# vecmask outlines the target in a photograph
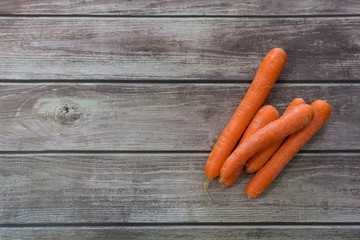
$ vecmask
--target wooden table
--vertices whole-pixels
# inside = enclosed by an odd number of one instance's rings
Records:
[[[323,239],[355,239],[360,237],[360,107],[360,5],[358,1],[316,0],[295,1],[267,0],[189,1],[179,0],[79,1],[2,0],[0,7],[0,239],[7,239],[106,239],[110,238],[133,239],[171,239],[178,237],[189,239]],[[218,137],[244,95],[263,57],[272,47],[283,47],[288,55],[288,63],[266,102],[275,106],[281,114],[293,97],[302,97],[309,103],[316,99],[327,99],[334,111],[325,127],[296,156],[259,199],[247,199],[244,189],[251,175],[243,174],[233,187],[226,189],[213,183],[209,190],[213,199],[209,200],[203,192],[205,162]]]

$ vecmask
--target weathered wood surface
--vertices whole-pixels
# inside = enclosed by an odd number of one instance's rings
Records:
[[[3,0],[0,4],[0,143],[0,239],[107,239],[112,238],[141,239],[167,239],[171,238],[202,239],[358,239],[360,235],[360,179],[358,162],[360,155],[359,101],[360,85],[360,4],[356,1],[317,0],[292,1],[270,0],[221,1],[149,0],[119,1],[71,0],[67,1]],[[214,182],[209,190],[214,200],[209,201],[203,191],[204,168],[208,153],[244,95],[257,69],[264,56],[272,47],[283,47],[290,60],[266,103],[275,105],[281,113],[294,97],[303,97],[307,102],[326,98],[334,109],[327,124],[303,149],[290,163],[260,199],[250,200],[245,196],[245,187],[251,176],[244,174],[234,186],[226,190]],[[236,83],[220,83],[229,80]],[[70,81],[61,83],[53,80]]]
[[[0,22],[0,79],[10,80],[15,79],[21,80],[36,79],[50,80],[68,79],[72,80],[91,79],[102,80],[106,79],[161,80],[182,79],[210,80],[252,80],[261,61],[268,51],[274,47],[282,47],[287,51],[289,60],[280,80],[322,80],[326,81],[339,80],[360,80],[360,17],[288,18],[70,18],[47,17],[43,18],[25,18],[1,17]]]
[[[129,15],[143,16],[144,15],[154,15],[158,16],[165,15],[202,15],[206,16],[223,15],[235,15],[250,16],[273,15],[277,16],[282,15],[305,15],[360,14],[360,9],[359,2],[355,0],[340,1],[336,0],[329,0],[325,1],[321,0],[289,1],[275,0],[247,0],[243,1],[231,0],[226,1],[216,0],[207,1],[197,0],[190,1],[182,0],[171,0],[161,1],[149,0],[123,1],[113,0],[101,1],[89,0],[85,1],[81,0],[71,0],[67,1],[57,0],[2,0],[0,3],[0,14],[28,14],[32,15],[41,14],[84,14],[124,16]]]
[[[134,84],[130,83],[114,84],[84,84],[64,83],[46,84],[42,83],[30,84],[4,84],[0,84],[0,151],[75,150],[92,150],[151,151],[155,150],[178,151],[210,151],[248,89],[249,84]],[[360,118],[359,99],[360,85],[356,84],[276,84],[265,103],[274,105],[281,114],[294,97],[301,97],[309,103],[317,99],[327,99],[333,108],[332,114],[326,125],[303,149],[310,150],[360,150],[360,135],[359,122]]]
[[[338,153],[298,154],[294,158],[262,196],[257,199],[246,198],[245,189],[251,175],[243,174],[235,185],[230,188],[224,188],[215,182],[211,186],[209,191],[213,199],[209,200],[202,189],[205,178],[204,169],[208,154],[146,154],[20,154],[0,155],[0,200],[1,206],[0,223],[104,223],[119,222],[132,223],[139,222],[143,223],[212,222],[217,223],[228,222],[245,223],[282,222],[339,222],[360,222],[360,178],[359,153]]]
[[[341,240],[352,239],[350,240],[358,239],[360,235],[360,228],[357,226],[253,226],[248,226],[180,226],[138,227],[58,227],[36,228],[8,228],[0,229],[0,238],[4,240],[23,239],[36,239],[40,240],[45,239],[75,239],[79,240],[98,239],[162,239],[166,240],[171,239],[212,239],[216,240],[223,239],[233,240],[244,239],[253,240],[266,239],[284,240],[301,239],[337,239]]]

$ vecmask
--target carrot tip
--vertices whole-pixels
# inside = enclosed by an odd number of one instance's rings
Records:
[[[224,185],[224,184],[221,180],[221,178],[219,178],[218,182],[220,183],[223,188],[227,188],[229,186]]]
[[[284,49],[282,48],[273,48],[279,50],[285,53],[286,56],[286,53]]]
[[[215,180],[213,179],[209,179],[205,181],[204,184],[204,190],[209,200],[210,199],[211,201],[211,197],[207,190],[208,190],[209,187],[211,182]]]

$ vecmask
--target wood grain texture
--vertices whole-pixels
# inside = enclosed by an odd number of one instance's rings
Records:
[[[288,61],[280,80],[314,80],[360,80],[360,17],[322,18],[70,18],[25,18],[3,17],[0,20],[0,79],[10,80],[15,79],[22,80],[35,79],[42,80],[63,79],[79,80],[84,79],[105,80],[170,80],[174,79],[207,80],[252,80],[261,61],[268,51],[274,47],[283,47],[288,55]]]
[[[352,239],[358,239],[360,235],[360,228],[357,226],[253,226],[195,226],[145,227],[97,227],[93,228],[87,227],[76,227],[24,228],[10,228],[0,229],[0,238],[4,240],[21,239],[36,239],[40,240],[45,239],[76,239],[80,240],[97,239],[155,239],[161,240],[176,239],[212,239],[216,240],[223,239],[235,240],[242,239],[254,240],[265,239],[287,240],[300,239],[337,239],[341,240]]]
[[[101,1],[89,0],[85,1],[79,0],[71,0],[67,1],[57,0],[48,1],[40,0],[2,0],[0,3],[0,14],[83,14],[106,15],[119,15],[123,16],[134,15],[138,16],[151,15],[161,16],[162,15],[202,15],[206,16],[223,15],[241,15],[245,16],[262,15],[301,15],[344,14],[360,14],[360,7],[357,0],[340,1],[336,0],[315,0],[293,1],[271,0],[249,0],[239,1],[233,0],[225,1],[215,0],[207,1],[195,0],[191,1],[181,0],[169,0],[161,1],[149,0],[123,1],[113,0]]]
[[[103,222],[146,223],[155,222],[159,223],[194,222],[235,222],[239,223],[260,222],[351,222],[358,223],[360,219],[360,195],[359,154],[324,153],[314,154],[297,154],[259,199],[246,198],[245,189],[251,175],[244,173],[231,188],[224,188],[215,182],[210,187],[209,191],[213,199],[209,200],[203,190],[203,184],[205,180],[204,167],[209,154],[154,154],[145,154],[74,154],[0,155],[0,162],[0,202],[1,206],[0,223],[99,223]]]
[[[177,151],[210,151],[246,92],[249,84],[125,84],[46,84],[42,83],[34,84],[4,84],[0,84],[0,151],[76,150],[94,150],[151,151],[156,150]],[[320,84],[276,84],[265,103],[274,105],[281,114],[294,97],[301,97],[309,103],[317,99],[327,99],[333,110],[331,117],[323,128],[303,149],[309,150],[360,150],[360,130],[358,126],[360,117],[359,102],[360,84],[334,84],[330,85]]]

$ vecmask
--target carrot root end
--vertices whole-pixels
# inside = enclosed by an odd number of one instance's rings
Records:
[[[215,180],[213,179],[209,178],[211,179],[206,180],[204,183],[204,190],[209,200],[210,199],[211,201],[211,197],[209,193],[208,194],[208,189],[209,187],[211,182]]]

